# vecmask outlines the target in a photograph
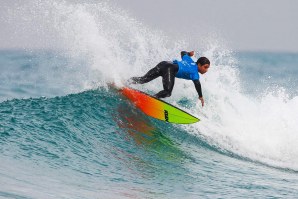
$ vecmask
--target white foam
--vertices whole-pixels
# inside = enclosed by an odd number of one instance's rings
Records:
[[[204,86],[206,99],[206,107],[202,108],[203,117],[201,123],[196,124],[196,128],[192,132],[205,136],[211,143],[221,147],[225,150],[228,150],[238,155],[262,162],[274,166],[298,170],[298,149],[296,145],[298,138],[298,125],[297,121],[298,115],[298,105],[297,97],[290,99],[282,88],[276,88],[275,93],[267,93],[265,90],[260,97],[248,96],[242,93],[240,87],[240,81],[237,74],[239,72],[229,64],[225,64],[221,65],[219,60],[218,63],[213,65],[208,74],[208,81],[204,82]],[[233,59],[229,56],[224,59]],[[223,59],[222,56],[215,59]]]

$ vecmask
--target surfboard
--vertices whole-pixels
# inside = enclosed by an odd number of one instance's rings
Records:
[[[147,115],[154,118],[171,123],[182,124],[191,124],[200,121],[200,119],[164,101],[154,97],[141,91],[137,90],[128,87],[124,87],[120,89],[120,92],[126,97],[138,108]]]

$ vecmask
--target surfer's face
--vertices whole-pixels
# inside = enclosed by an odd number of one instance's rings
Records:
[[[208,70],[210,66],[209,64],[203,64],[205,65],[198,64],[198,71],[202,74],[206,73]]]

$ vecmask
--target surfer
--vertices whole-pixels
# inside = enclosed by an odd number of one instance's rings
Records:
[[[160,76],[162,77],[163,86],[163,90],[154,95],[155,97],[160,98],[170,97],[174,86],[175,77],[193,81],[197,92],[199,96],[199,100],[201,101],[202,106],[204,106],[204,101],[202,93],[201,84],[199,80],[200,76],[199,73],[204,74],[207,72],[210,66],[210,62],[208,58],[204,57],[200,57],[195,63],[191,58],[194,54],[194,51],[189,52],[183,51],[181,53],[181,61],[176,60],[172,61],[163,61],[158,64],[153,68],[147,72],[144,76],[140,77],[132,77],[128,82],[135,84],[143,84],[151,81],[155,79]]]

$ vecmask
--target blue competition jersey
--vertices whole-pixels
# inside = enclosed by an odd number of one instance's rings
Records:
[[[190,80],[199,80],[200,76],[199,77],[198,71],[197,64],[193,61],[191,57],[186,54],[182,57],[182,60],[180,61],[174,60],[173,62],[174,64],[178,64],[179,68],[178,73],[177,71],[176,77],[179,78]]]

